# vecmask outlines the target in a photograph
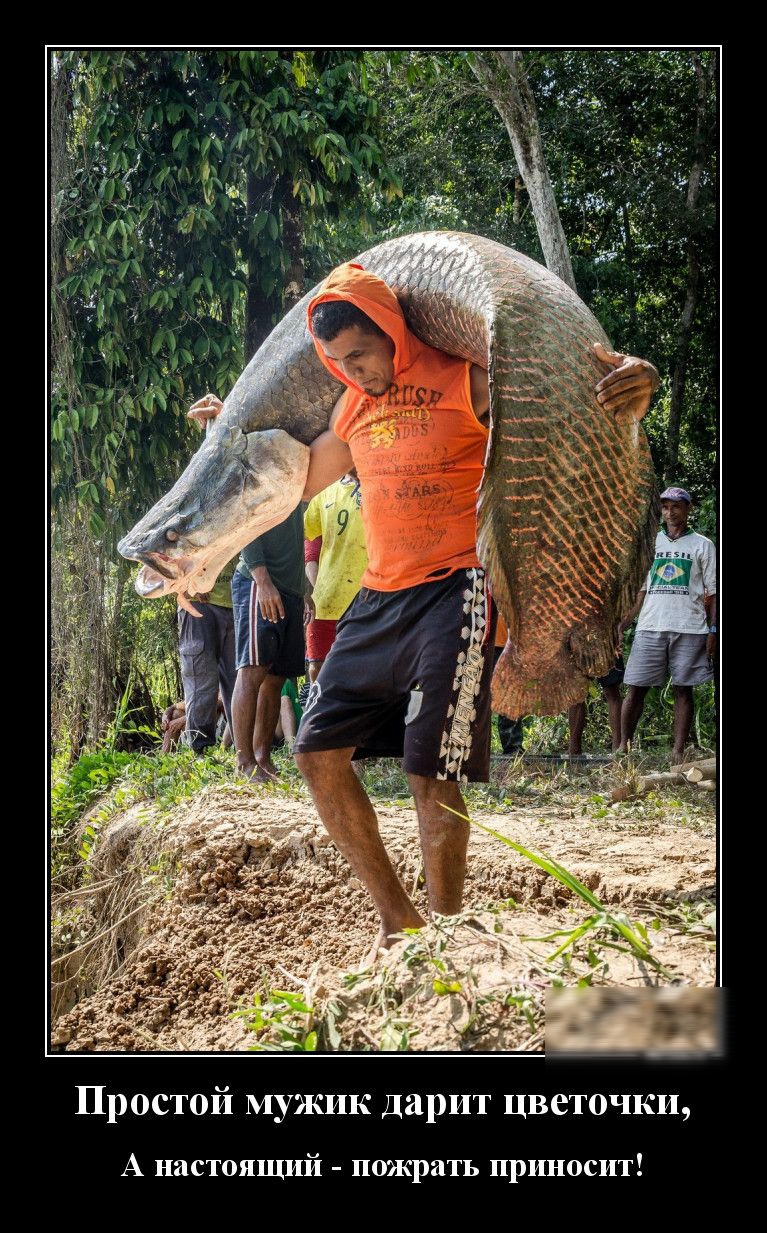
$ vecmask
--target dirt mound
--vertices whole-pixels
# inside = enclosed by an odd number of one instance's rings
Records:
[[[569,891],[499,841],[473,827],[465,902],[472,915],[454,918],[444,973],[411,949],[437,945],[432,928],[399,944],[372,978],[345,984],[341,974],[355,967],[375,932],[376,920],[368,896],[325,834],[309,801],[268,791],[226,786],[205,791],[161,821],[151,813],[114,818],[99,839],[99,859],[137,873],[152,851],[152,874],[144,866],[145,906],[121,934],[120,968],[108,982],[56,1021],[53,1047],[68,1051],[230,1051],[251,1048],[256,1037],[233,1011],[252,1005],[256,992],[275,988],[299,990],[307,981],[317,1007],[336,1006],[321,1022],[320,1048],[531,1048],[540,1037],[539,996],[551,979],[542,963],[554,945],[520,941],[575,923],[588,913],[578,899],[576,918]],[[554,808],[540,816],[479,814],[480,822],[556,859],[583,880],[607,905],[703,894],[714,881],[714,841],[680,826],[661,831],[653,822],[562,817]],[[399,875],[425,912],[415,814],[409,808],[379,808],[382,835]],[[714,983],[713,958],[699,939],[672,940],[669,930],[655,934],[654,953],[687,983]],[[382,980],[391,1004],[373,1023],[363,1010]],[[648,979],[634,967],[621,972],[611,958],[609,981]],[[482,909],[511,899],[524,906],[487,914]],[[402,1005],[416,1008],[415,1018],[394,1012]],[[441,991],[435,979],[462,989]],[[476,1004],[487,1007],[477,1019]]]

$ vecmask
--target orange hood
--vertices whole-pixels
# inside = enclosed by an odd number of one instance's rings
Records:
[[[416,340],[407,327],[402,310],[394,293],[382,279],[366,271],[358,263],[346,263],[333,270],[321,286],[319,293],[310,301],[307,311],[308,326],[311,334],[312,313],[315,307],[322,302],[334,300],[345,300],[353,304],[368,316],[391,338],[395,345],[394,366],[395,376],[410,366],[415,358]],[[320,359],[327,369],[341,382],[364,393],[361,387],[349,381],[326,355],[319,341],[314,339],[315,348]]]

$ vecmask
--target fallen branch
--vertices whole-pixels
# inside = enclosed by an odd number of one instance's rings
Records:
[[[696,780],[692,778],[692,772],[703,772],[698,778],[716,778],[716,765],[717,761],[716,757],[708,758],[674,765],[670,768],[672,772],[685,774],[690,781],[695,782]]]
[[[714,759],[711,765],[705,764],[691,768],[686,774],[687,780],[692,783],[699,783],[704,780],[716,780],[717,775],[716,768],[716,762]]]
[[[685,775],[680,773],[671,771],[672,772],[661,772],[638,778],[634,787],[623,785],[615,789],[611,795],[611,799],[614,803],[642,796],[654,790],[658,787],[668,785],[682,785],[687,783]]]

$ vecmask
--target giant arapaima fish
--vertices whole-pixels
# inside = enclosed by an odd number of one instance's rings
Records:
[[[565,283],[534,261],[495,242],[464,233],[427,232],[386,241],[354,259],[382,279],[397,293],[410,329],[427,344],[488,368],[490,381],[490,436],[477,506],[478,549],[510,635],[493,680],[493,708],[509,716],[558,713],[585,696],[589,679],[606,673],[614,661],[617,624],[632,605],[651,561],[657,518],[654,474],[645,432],[632,416],[602,409],[593,389],[606,370],[593,353],[594,342],[610,343],[593,315]],[[342,388],[319,360],[307,328],[306,309],[316,287],[272,331],[240,376],[203,443],[174,487],[119,543],[121,555],[144,562],[167,579],[153,594],[177,594],[181,600],[209,590],[222,566],[249,541],[283,520],[300,501],[308,468],[308,445],[325,429]]]

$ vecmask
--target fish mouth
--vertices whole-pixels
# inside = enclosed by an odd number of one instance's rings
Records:
[[[181,558],[177,562],[163,554],[144,553],[146,563],[142,565],[134,582],[134,588],[139,596],[145,599],[157,599],[175,594],[178,605],[197,618],[203,615],[191,603],[187,591],[191,590],[190,581],[194,573],[200,572],[183,568],[192,564],[187,559]],[[175,573],[168,569],[168,564],[181,566]]]
[[[191,558],[182,556],[178,557],[173,557],[157,551],[142,553],[139,558],[150,570],[173,582],[177,582],[187,578],[197,571]]]

